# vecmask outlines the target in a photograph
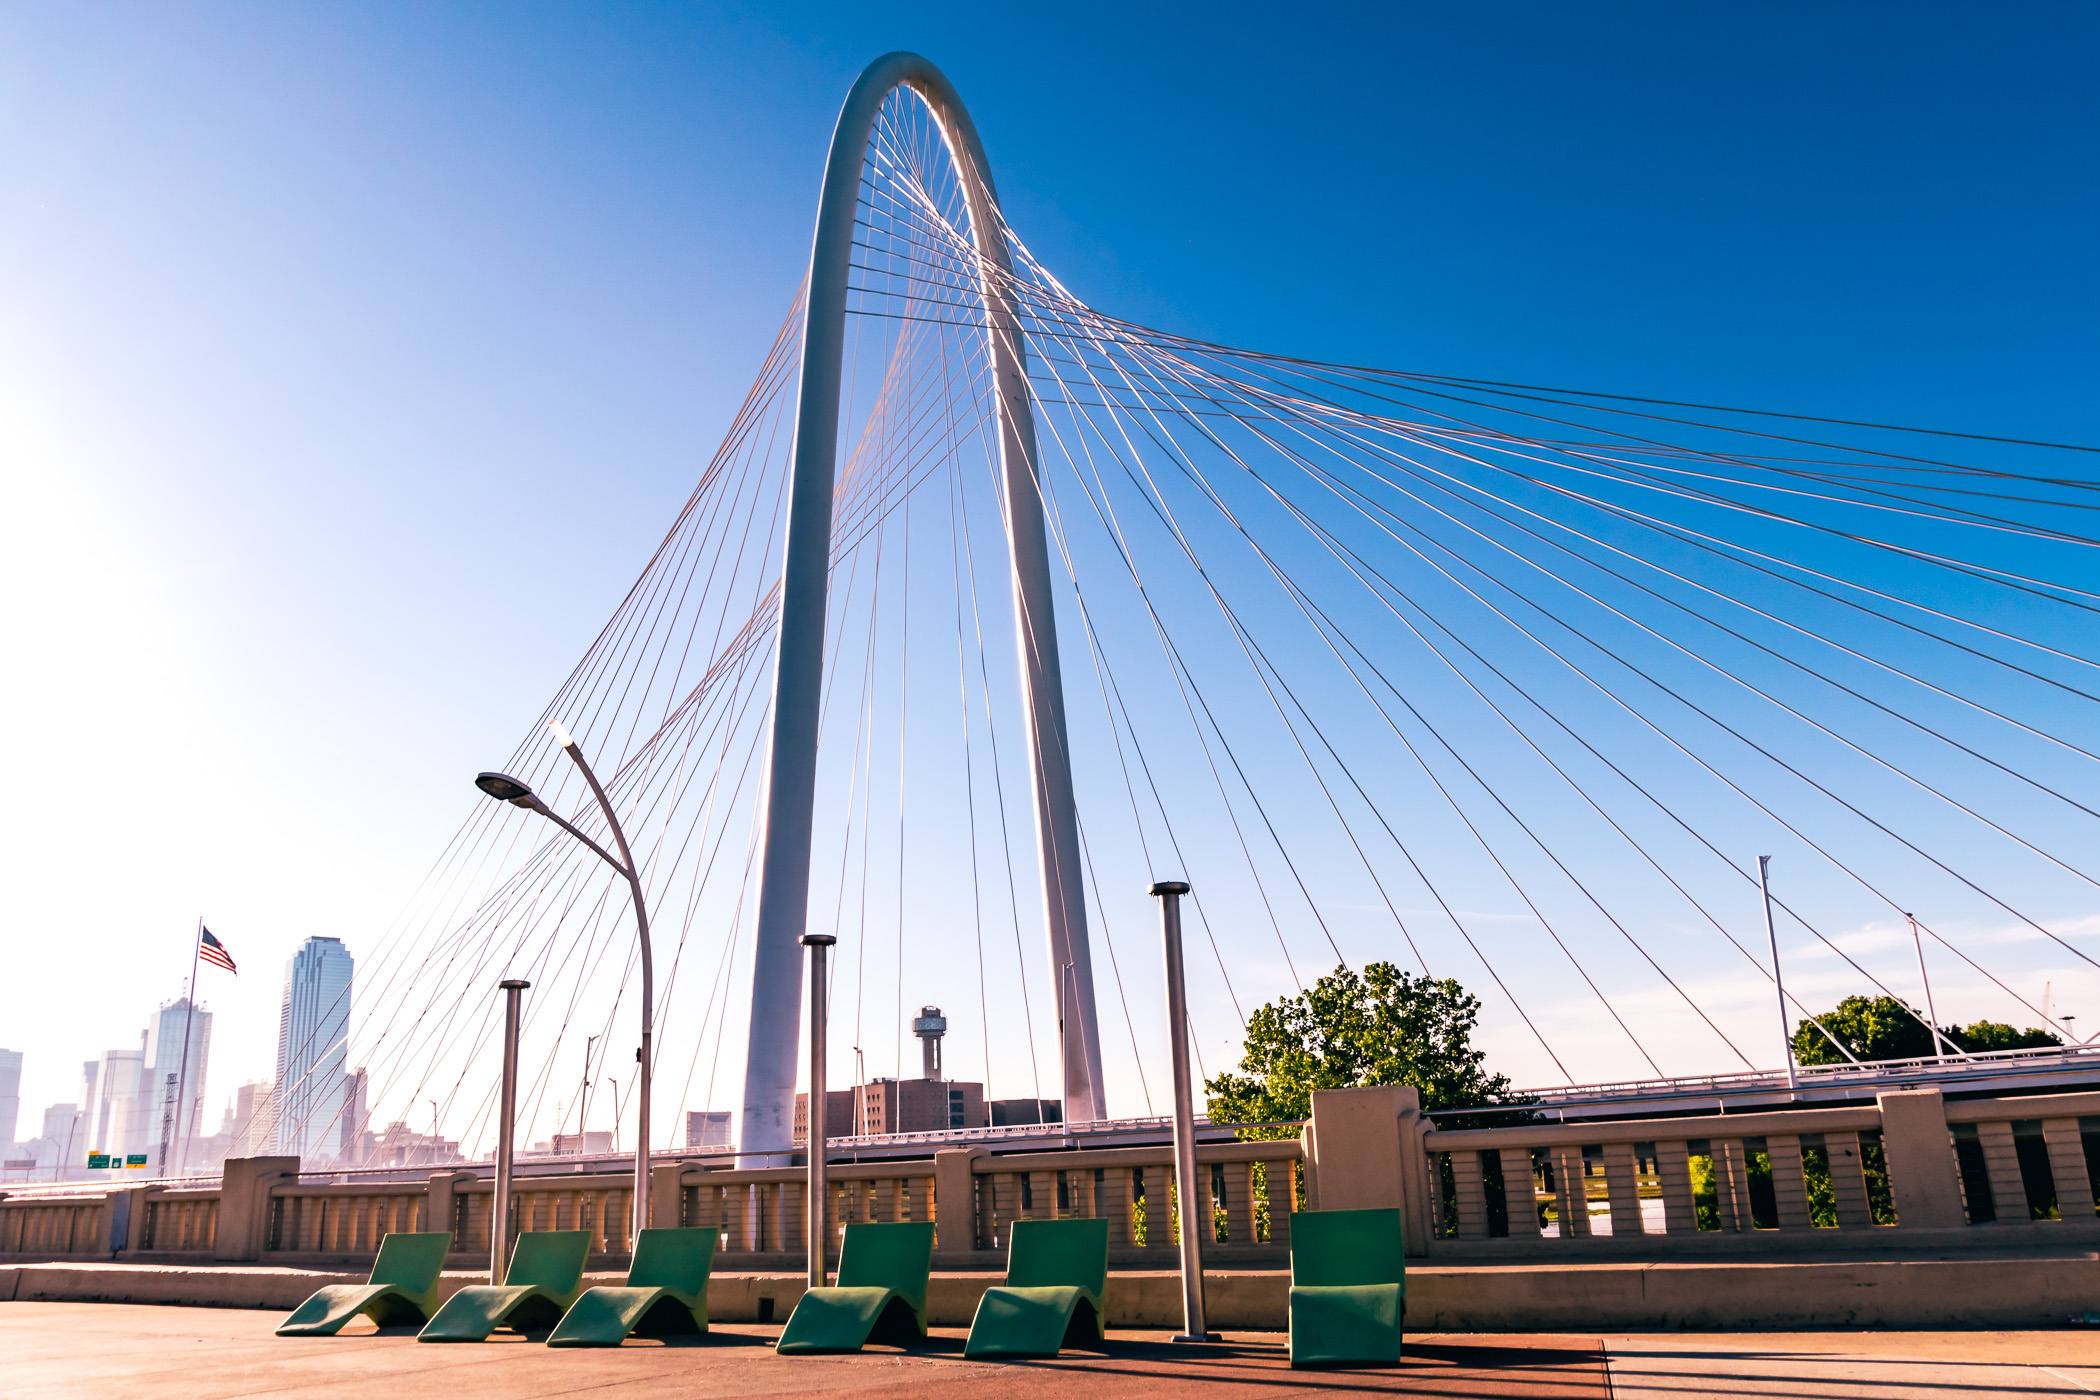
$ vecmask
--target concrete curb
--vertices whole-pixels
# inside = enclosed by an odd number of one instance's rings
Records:
[[[1957,1329],[2055,1328],[2100,1304],[2100,1257],[1898,1260],[1833,1263],[1623,1263],[1411,1268],[1407,1320],[1410,1331],[1789,1330],[1828,1328]],[[363,1281],[365,1274],[266,1267],[214,1267],[107,1264],[0,1265],[0,1301],[112,1302],[290,1310],[322,1285]],[[1288,1325],[1288,1275],[1278,1270],[1207,1273],[1208,1314],[1212,1326],[1236,1330],[1281,1330]],[[783,1322],[805,1290],[801,1274],[716,1274],[709,1285],[709,1315],[723,1322]],[[1181,1324],[1178,1275],[1164,1271],[1111,1274],[1106,1301],[1110,1327],[1153,1330]],[[994,1274],[935,1274],[929,1290],[929,1320],[938,1326],[967,1327]],[[486,1276],[455,1271],[442,1279],[446,1295]],[[620,1283],[619,1274],[593,1273],[589,1283]]]

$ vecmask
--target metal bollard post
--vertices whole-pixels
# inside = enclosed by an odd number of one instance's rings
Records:
[[[491,1223],[491,1285],[502,1285],[507,1267],[510,1241],[510,1210],[521,993],[531,985],[524,979],[505,979],[498,984],[505,994],[503,1050],[495,1176]]]
[[[1165,965],[1174,1099],[1173,1137],[1177,1199],[1179,1204],[1180,1263],[1184,1309],[1184,1331],[1169,1340],[1182,1344],[1221,1341],[1219,1334],[1206,1330],[1200,1236],[1210,1223],[1208,1184],[1198,1179],[1187,1029],[1187,1011],[1178,899],[1191,888],[1182,881],[1163,881],[1151,885],[1150,893],[1160,900]]]
[[[827,951],[837,941],[833,935],[805,933],[799,940],[809,951],[809,1073],[807,1145],[807,1220],[808,1254],[807,1284],[812,1289],[827,1285],[828,1187],[826,1165],[828,1125],[825,1101],[825,1056],[828,1031],[826,983]]]

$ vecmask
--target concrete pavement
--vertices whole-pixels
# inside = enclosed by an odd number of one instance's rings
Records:
[[[856,1356],[781,1358],[769,1348],[779,1329],[749,1324],[718,1325],[708,1337],[601,1350],[553,1350],[511,1335],[480,1345],[420,1346],[409,1331],[361,1331],[332,1339],[279,1339],[270,1334],[279,1317],[255,1311],[70,1303],[0,1303],[0,1392],[10,1400],[229,1400],[233,1397],[316,1397],[322,1400],[470,1400],[478,1396],[537,1397],[587,1393],[596,1400],[835,1395],[860,1400],[1046,1400],[1079,1394],[1093,1400],[1140,1400],[1197,1390],[1223,1400],[1324,1393],[1595,1398],[1609,1395],[1595,1338],[1420,1338],[1400,1368],[1292,1373],[1278,1334],[1229,1334],[1225,1346],[1174,1347],[1162,1332],[1113,1335],[1106,1354],[1071,1352],[1053,1361],[994,1364],[963,1359],[961,1330],[940,1328],[925,1350],[876,1349]]]
[[[1614,1400],[1683,1400],[1707,1396],[1906,1400],[1969,1400],[2100,1393],[2100,1332],[2066,1332],[1722,1334],[1640,1334],[1602,1338]]]
[[[941,1328],[924,1350],[879,1349],[849,1357],[779,1358],[769,1349],[778,1327],[719,1323],[709,1337],[634,1343],[616,1350],[555,1351],[508,1334],[480,1346],[422,1346],[409,1330],[376,1331],[365,1324],[337,1339],[278,1339],[271,1312],[138,1305],[0,1302],[0,1394],[11,1400],[133,1400],[215,1400],[267,1396],[347,1400],[471,1400],[478,1396],[537,1397],[588,1393],[606,1400],[721,1400],[825,1394],[866,1400],[1143,1400],[1198,1390],[1223,1400],[1346,1392],[1352,1395],[1563,1397],[1567,1400],[1686,1400],[1690,1397],[1875,1397],[1879,1400],[1970,1400],[2100,1393],[2100,1332],[1870,1332],[1566,1335],[1412,1334],[1400,1367],[1292,1372],[1279,1334],[1227,1332],[1227,1344],[1208,1348],[1173,1347],[1162,1332],[1113,1332],[1106,1354],[1070,1352],[1053,1361],[989,1364],[961,1357],[962,1330]]]

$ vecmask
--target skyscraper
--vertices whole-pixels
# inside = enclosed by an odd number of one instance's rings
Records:
[[[356,1165],[362,1162],[367,1152],[367,1122],[369,1115],[367,1100],[369,1077],[365,1067],[350,1071],[345,1084],[344,1109],[340,1116],[338,1161],[345,1165]]]
[[[84,1065],[82,1102],[84,1111],[82,1131],[86,1151],[125,1155],[146,1152],[145,1108],[141,1091],[144,1068],[143,1034],[140,1049],[107,1049],[99,1059]]]
[[[238,1087],[230,1114],[229,1132],[231,1140],[226,1155],[235,1158],[265,1155],[273,1151],[276,1138],[276,1117],[273,1085],[263,1081],[252,1081]]]
[[[13,1144],[17,1130],[20,1105],[19,1090],[23,1059],[23,1052],[0,1049],[0,1145]]]
[[[346,1110],[348,1030],[355,960],[339,939],[319,936],[309,938],[288,963],[281,1007],[276,1084],[277,1152],[312,1160],[335,1157],[340,1144],[341,1120]]]
[[[178,998],[162,1004],[148,1023],[143,1094],[147,1135],[156,1165],[179,1171],[184,1155],[182,1145],[200,1131],[212,1018],[212,1013],[199,1006],[193,1011],[187,998]],[[163,1165],[158,1157],[165,1130],[169,1160]],[[185,1065],[183,1041],[186,1027],[190,1038]]]

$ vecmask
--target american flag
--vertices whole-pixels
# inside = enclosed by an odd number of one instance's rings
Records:
[[[202,929],[199,956],[203,960],[237,975],[237,970],[234,961],[222,943],[207,929]]]

